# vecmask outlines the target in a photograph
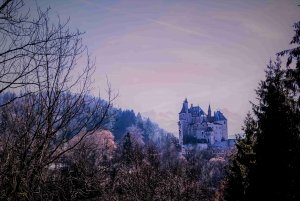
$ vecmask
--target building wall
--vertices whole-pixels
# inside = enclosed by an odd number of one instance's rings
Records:
[[[191,114],[191,112],[193,112],[195,108],[194,109],[191,105],[191,109],[189,111],[187,102],[186,100],[183,104],[182,112],[179,115],[179,120],[178,124],[179,128],[179,142],[182,146],[183,144],[183,139],[185,135],[190,135],[195,137],[198,139],[202,139],[208,141],[211,145],[217,142],[220,142],[228,139],[228,135],[227,120],[212,121],[208,119],[207,115],[205,113],[200,115],[195,115],[195,113]]]

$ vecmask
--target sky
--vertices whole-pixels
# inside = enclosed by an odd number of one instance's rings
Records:
[[[194,105],[199,105],[205,112],[210,104],[213,111],[219,110],[224,113],[228,120],[229,136],[242,132],[242,126],[246,113],[251,110],[250,101],[256,102],[255,90],[260,80],[264,79],[264,71],[270,60],[276,58],[275,54],[280,51],[289,47],[289,43],[293,35],[292,24],[300,19],[300,1],[292,0],[198,0],[71,0],[55,0],[51,1],[39,0],[38,5],[42,8],[51,7],[53,13],[64,20],[70,17],[70,28],[84,31],[83,39],[95,61],[96,70],[93,75],[94,85],[93,91],[94,95],[105,93],[107,77],[112,87],[119,94],[113,106],[134,110],[158,123],[164,129],[178,135],[178,114],[185,98]]]

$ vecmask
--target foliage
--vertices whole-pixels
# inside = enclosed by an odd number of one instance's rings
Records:
[[[140,136],[144,143],[152,142],[159,143],[163,141],[163,139],[173,135],[169,133],[160,128],[157,124],[153,122],[148,118],[143,118],[139,112],[137,116],[133,110],[129,110],[113,109],[113,114],[111,120],[112,124],[112,128],[111,129],[113,134],[114,134],[116,142],[120,142],[124,136],[128,131],[128,129],[136,129],[141,136]],[[134,132],[132,133],[136,133],[138,132]]]
[[[135,125],[136,121],[136,117],[134,111],[132,110],[126,110],[122,111],[121,109],[117,110],[115,112],[114,118],[115,116],[115,122],[113,126],[112,131],[114,134],[115,138],[117,141],[121,140],[126,131],[127,128],[133,125]]]
[[[238,138],[237,149],[237,153],[233,156],[225,185],[225,200],[258,200],[262,198],[270,200],[300,200],[300,191],[298,187],[300,186],[300,158],[300,102],[299,83],[300,55],[298,47],[278,53],[279,56],[287,55],[287,67],[282,69],[279,57],[275,62],[270,62],[267,68],[265,80],[261,82],[256,92],[258,101],[258,104],[253,104],[252,108],[254,117],[248,115],[245,122],[245,138]],[[291,42],[291,44],[299,45],[300,23],[298,22],[294,25],[296,33]],[[293,60],[295,65],[292,65]]]
[[[256,136],[255,134],[257,129],[257,125],[255,121],[252,117],[250,113],[248,113],[246,118],[244,122],[245,127],[243,128],[245,132],[245,136],[240,135],[236,136],[237,140],[236,146],[237,148],[231,157],[229,164],[226,181],[227,183],[224,199],[227,200],[246,200],[245,194],[248,190],[249,186],[252,185],[251,182],[252,177],[255,177],[255,175],[250,175],[255,173],[255,155],[254,148],[256,141]]]
[[[38,7],[36,13],[24,13],[23,8],[24,2],[20,0],[3,0],[0,5],[0,39],[1,43],[0,52],[0,93],[1,97],[0,109],[0,199],[13,200],[43,200],[54,196],[54,192],[48,190],[55,183],[50,179],[54,176],[51,170],[52,166],[63,165],[58,163],[86,137],[103,128],[107,121],[112,99],[110,88],[108,91],[108,101],[104,103],[97,98],[89,96],[91,81],[90,75],[94,71],[94,66],[87,53],[86,65],[82,65],[79,70],[76,62],[88,52],[82,42],[80,31],[72,31],[67,27],[67,23],[52,23],[49,18],[49,10],[41,11]],[[77,142],[68,147],[69,143],[77,134],[81,134]]]

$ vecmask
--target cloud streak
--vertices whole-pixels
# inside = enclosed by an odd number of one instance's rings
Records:
[[[203,33],[191,30],[192,29],[185,28],[181,26],[171,24],[166,22],[155,20],[150,20],[149,18],[149,21],[153,22],[159,25],[163,26],[167,28],[174,29],[172,30],[178,31],[180,32],[189,34],[201,37],[207,37],[207,35]]]

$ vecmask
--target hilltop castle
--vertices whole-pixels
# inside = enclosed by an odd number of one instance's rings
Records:
[[[209,104],[207,115],[199,106],[193,106],[193,103],[188,109],[188,102],[186,98],[183,103],[182,108],[179,114],[179,120],[178,124],[179,128],[179,142],[181,146],[192,144],[200,144],[213,145],[219,142],[227,141],[228,137],[227,119],[225,117],[220,111],[216,111],[212,117],[211,109]]]

